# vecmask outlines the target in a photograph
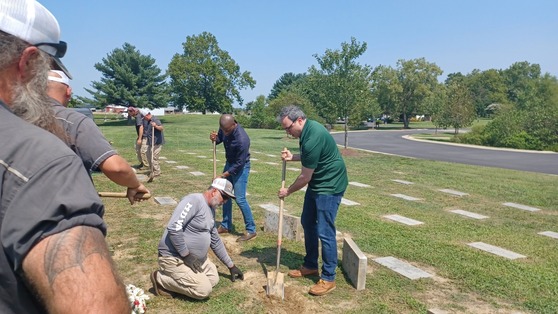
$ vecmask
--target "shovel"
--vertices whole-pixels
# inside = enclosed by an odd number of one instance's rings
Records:
[[[151,125],[152,130],[151,147],[151,166],[149,178],[147,181],[148,183],[153,181],[154,177],[154,137],[154,133],[155,128],[152,126]]]
[[[278,225],[277,257],[276,270],[267,273],[267,281],[266,292],[268,296],[273,295],[280,297],[283,301],[284,297],[284,274],[279,272],[280,260],[281,246],[282,242],[283,224],[283,216],[284,198],[280,198],[279,220]],[[285,188],[286,166],[286,162],[287,161],[283,160],[282,167],[282,179],[281,188]]]
[[[127,198],[127,194],[124,192],[98,192],[98,194],[100,197],[104,197],[123,198]],[[147,200],[148,199],[152,196],[148,193],[144,193],[141,197],[141,199]]]

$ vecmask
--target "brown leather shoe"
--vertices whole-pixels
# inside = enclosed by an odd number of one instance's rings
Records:
[[[158,271],[153,271],[155,272],[151,273],[150,278],[153,285],[154,291],[156,296],[160,296],[168,298],[172,298],[172,294],[161,286],[157,281],[157,277]]]
[[[247,233],[242,236],[238,238],[237,238],[236,242],[238,242],[247,241],[252,239],[256,237],[257,235],[257,233],[253,232],[255,233]]]
[[[334,281],[326,281],[322,279],[320,279],[317,284],[310,288],[309,293],[310,294],[316,296],[321,296],[326,294],[330,292],[335,289],[336,285]]]
[[[220,225],[217,229],[218,233],[220,234],[229,233],[229,230],[225,228],[224,228],[221,226]]]
[[[305,276],[315,276],[319,275],[319,270],[317,269],[310,269],[306,268],[303,266],[302,266],[298,269],[292,270],[288,272],[288,276],[293,278],[297,278]]]

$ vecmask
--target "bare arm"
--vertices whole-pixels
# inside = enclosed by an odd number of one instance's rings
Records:
[[[23,260],[23,268],[24,276],[29,286],[41,299],[49,313],[73,313],[77,311],[87,313],[130,313],[131,311],[125,288],[115,269],[103,235],[99,229],[83,226],[77,226],[46,238],[42,240],[32,248]]]
[[[139,182],[135,173],[128,163],[119,155],[113,155],[106,159],[99,167],[104,174],[112,181],[122,186],[126,186],[128,188],[127,193],[127,197],[132,205],[135,201],[141,201],[141,195],[149,192],[144,185]]]
[[[144,128],[143,125],[140,125],[138,133],[137,144],[140,145],[141,145],[143,133]]]

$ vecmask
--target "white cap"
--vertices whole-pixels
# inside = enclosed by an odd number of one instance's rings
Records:
[[[231,182],[226,179],[222,178],[216,178],[211,185],[211,187],[215,188],[221,191],[231,198],[234,199],[236,198],[234,194],[233,186]]]
[[[60,28],[55,16],[43,6],[34,0],[0,0],[0,30],[17,37],[37,47],[50,55],[58,67],[70,78],[72,77],[59,58],[64,56],[66,49],[66,43],[60,40]]]
[[[53,81],[57,82],[70,86],[70,80],[63,71],[55,70],[50,70],[49,72],[48,79],[49,81]],[[60,76],[60,77],[55,76],[50,72],[53,72]]]
[[[144,116],[148,115],[149,113],[150,115],[150,111],[146,109],[140,109],[140,113]]]

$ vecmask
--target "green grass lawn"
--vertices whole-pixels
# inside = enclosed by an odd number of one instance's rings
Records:
[[[526,313],[558,313],[558,240],[536,234],[542,231],[558,231],[558,176],[389,156],[348,150],[344,152],[350,181],[368,184],[369,188],[349,186],[344,197],[362,205],[358,206],[340,205],[337,221],[338,230],[353,239],[368,258],[366,291],[355,291],[342,269],[338,268],[337,289],[326,297],[311,297],[306,292],[317,278],[294,279],[286,278],[286,299],[281,301],[266,297],[264,287],[266,283],[264,269],[275,270],[276,234],[268,234],[259,229],[257,239],[239,245],[233,240],[244,231],[240,210],[233,205],[235,231],[223,238],[234,261],[246,274],[245,281],[231,283],[227,269],[216,260],[222,278],[207,301],[194,301],[186,298],[168,299],[151,296],[148,305],[148,313],[292,313],[324,312],[343,313],[426,313],[427,309],[438,308],[453,313],[509,313],[517,310]],[[162,176],[147,185],[154,196],[169,196],[179,201],[185,194],[204,191],[210,183],[212,175],[212,149],[209,132],[218,128],[218,115],[176,115],[161,117],[165,130],[165,143],[161,155],[177,164],[162,163]],[[151,287],[148,274],[157,268],[157,244],[174,207],[157,205],[153,200],[130,206],[125,199],[107,199],[105,218],[109,228],[107,239],[118,268],[125,282],[141,287],[147,292]],[[264,210],[258,205],[267,203],[280,204],[276,195],[281,183],[280,152],[283,146],[298,152],[298,139],[287,138],[284,131],[247,129],[251,142],[252,169],[248,189],[248,196],[258,227],[263,227]],[[135,128],[123,120],[96,120],[105,136],[130,164],[137,164],[134,150]],[[431,273],[435,277],[412,281],[374,262],[371,258],[393,256]],[[304,254],[303,243],[285,240],[281,257],[281,272],[298,267]],[[469,242],[484,242],[528,256],[524,259],[510,260],[469,247]],[[304,192],[298,192],[284,200],[288,214],[300,215]],[[93,175],[98,191],[119,191],[123,190],[101,175]],[[383,215],[399,214],[425,223],[412,227],[387,220]],[[462,209],[491,217],[484,220],[477,220],[450,213],[450,209]],[[530,212],[503,206],[503,202],[512,202],[540,208],[539,212]],[[438,189],[452,189],[470,194],[462,197],[441,193]],[[420,201],[412,202],[393,197],[395,193],[418,197]],[[217,154],[219,170],[224,163],[224,150],[219,144]],[[297,177],[297,171],[287,171],[287,186]],[[413,185],[398,184],[393,179],[412,181]],[[206,176],[193,176],[190,171],[202,171]],[[176,169],[176,164],[191,167],[184,170]],[[296,163],[289,163],[288,167],[301,167]],[[218,209],[217,220],[222,219]],[[275,166],[264,162],[277,162]]]

